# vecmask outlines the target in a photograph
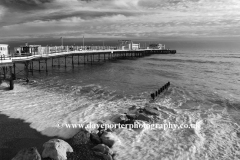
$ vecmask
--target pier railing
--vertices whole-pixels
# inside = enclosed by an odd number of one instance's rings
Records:
[[[3,60],[11,60],[12,57],[10,56],[1,55],[0,58],[1,62]]]
[[[98,51],[108,51],[115,50],[119,49],[119,47],[111,46],[49,46],[41,47],[37,46],[39,47],[23,47],[17,48],[15,49],[15,53],[12,55],[15,57],[20,57],[18,56],[24,57],[33,56],[37,55],[46,56],[50,54],[71,52],[71,53],[75,52],[79,52]]]
[[[0,58],[0,63],[11,63],[12,61],[12,57],[10,56],[1,55]]]
[[[169,53],[173,54],[177,52],[173,50],[166,50],[152,49],[148,49],[128,50],[121,50],[123,49],[115,46],[104,46],[106,47],[100,46],[44,46],[46,47],[38,46],[24,46],[26,47],[21,47],[15,48],[15,53],[11,55],[13,56],[12,59],[14,61],[21,60],[19,61],[25,60],[29,60],[42,57],[46,58],[49,57],[56,57],[68,55],[81,55],[81,54],[85,55],[104,53],[102,54],[109,53],[117,53],[113,55],[116,55],[120,53],[118,52],[124,53],[125,51],[130,52],[139,52],[146,51],[150,53],[156,53],[165,54]]]

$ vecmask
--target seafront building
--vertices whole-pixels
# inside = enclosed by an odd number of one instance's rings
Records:
[[[0,57],[9,57],[10,55],[9,45],[7,44],[0,44]]]

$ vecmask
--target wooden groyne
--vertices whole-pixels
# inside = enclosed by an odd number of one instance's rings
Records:
[[[159,96],[159,95],[170,87],[170,82],[167,82],[167,83],[156,91],[150,95],[153,101],[154,100],[155,100],[156,97]]]
[[[4,60],[0,61],[0,73],[4,73],[1,77],[2,80],[7,80],[13,84],[12,80],[17,79],[15,78],[20,78],[16,70],[22,66],[23,70],[22,71],[24,74],[22,78],[26,79],[27,83],[29,80],[29,76],[34,74],[34,71],[43,72],[47,73],[50,67],[70,67],[74,68],[76,65],[85,64],[83,65],[89,64],[93,65],[95,61],[96,62],[103,62],[111,60],[124,59],[128,59],[141,57],[148,56],[152,54],[175,54],[177,50],[166,50],[149,49],[145,50],[106,50],[84,51],[72,51],[55,53],[37,54],[25,56],[10,57],[8,61]],[[8,72],[8,78],[6,78],[6,67],[9,67]],[[10,84],[10,88],[13,88],[13,86]]]

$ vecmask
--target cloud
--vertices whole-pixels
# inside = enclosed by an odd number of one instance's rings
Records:
[[[0,3],[0,36],[10,39],[23,36],[44,37],[48,36],[53,37],[63,34],[70,37],[77,37],[83,34],[87,34],[92,37],[106,36],[113,37],[111,35],[121,37],[128,36],[136,37],[177,36],[227,36],[233,36],[240,35],[239,27],[240,7],[240,0],[234,0],[227,1],[223,0],[138,0],[2,0]]]
[[[55,1],[53,0],[1,0],[0,3],[0,5],[5,6],[7,8],[14,10],[32,10],[45,8],[45,6],[47,3],[51,3]]]
[[[6,11],[5,7],[1,6],[0,7],[0,19],[1,21],[2,17],[4,17]]]

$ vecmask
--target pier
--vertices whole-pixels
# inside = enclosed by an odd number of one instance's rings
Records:
[[[4,57],[4,59],[0,60],[0,81],[8,81],[10,85],[10,89],[13,89],[13,81],[17,78],[22,78],[29,82],[29,76],[33,75],[35,71],[36,72],[48,72],[49,67],[69,67],[73,68],[77,65],[83,64],[84,65],[88,65],[86,64],[92,65],[97,62],[104,62],[112,60],[123,59],[130,59],[148,56],[152,54],[175,54],[177,50],[163,50],[155,49],[133,50],[80,50],[82,51],[74,50],[75,51],[63,50],[58,52],[48,49],[44,52],[39,53],[39,52],[35,53],[35,52],[30,55],[25,55],[8,57]],[[19,68],[23,68],[23,71],[15,71]],[[20,75],[19,72],[23,73],[23,75]]]

